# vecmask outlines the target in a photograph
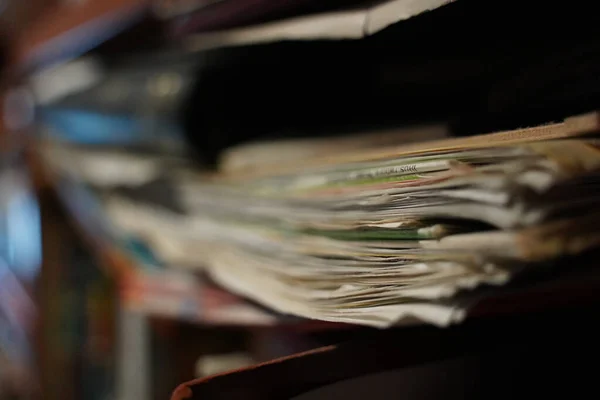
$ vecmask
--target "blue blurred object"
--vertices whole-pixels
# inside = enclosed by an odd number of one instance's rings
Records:
[[[127,115],[111,114],[99,112],[73,109],[61,109],[48,107],[40,110],[38,114],[39,120],[51,128],[51,136],[61,140],[80,144],[97,145],[149,145],[156,146],[165,145],[177,146],[181,141],[181,134],[177,126],[171,122],[158,119],[146,120]]]
[[[122,239],[122,245],[129,255],[131,255],[138,263],[141,268],[152,269],[161,269],[163,265],[156,256],[150,247],[140,239],[132,236]]]
[[[95,112],[89,112],[78,110],[63,110],[43,109],[39,114],[40,120],[53,128],[52,135],[64,140],[69,141],[86,144],[103,144],[107,143],[116,144],[126,144],[136,140],[135,132],[139,130],[137,121],[131,117],[123,116],[108,115]]]
[[[25,172],[17,170],[7,169],[1,173],[0,182],[0,255],[20,279],[31,280],[37,276],[41,263],[41,227],[39,207]]]

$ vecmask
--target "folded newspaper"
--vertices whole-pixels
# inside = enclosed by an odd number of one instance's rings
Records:
[[[385,327],[411,317],[443,326],[460,320],[465,316],[464,300],[477,287],[477,294],[508,282],[512,277],[539,270],[558,259],[576,255],[600,245],[600,140],[593,138],[600,125],[597,114],[589,114],[555,124],[507,132],[358,151],[336,151],[333,145],[330,153],[286,162],[280,154],[278,161],[240,170],[224,167],[223,174],[201,174],[179,163],[155,166],[138,175],[129,186],[108,187],[100,168],[84,168],[90,154],[57,144],[47,146],[45,156],[56,171],[100,189],[104,206],[117,234],[134,234],[143,239],[168,265],[203,269],[220,285],[278,311],[309,318]],[[166,167],[170,184],[152,193],[149,187]]]

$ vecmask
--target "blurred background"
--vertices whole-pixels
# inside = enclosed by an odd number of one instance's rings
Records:
[[[198,62],[165,42],[168,20],[159,18],[155,8],[164,5],[142,0],[1,0],[0,5],[0,96],[2,104],[0,119],[1,164],[0,169],[0,399],[167,399],[175,386],[188,379],[246,365],[319,345],[320,327],[306,337],[286,328],[271,330],[275,320],[273,315],[203,283],[198,277],[162,268],[134,241],[116,244],[107,234],[94,209],[94,200],[47,172],[39,158],[39,141],[50,135],[83,145],[136,147],[180,155],[184,147],[176,113]],[[106,170],[107,180],[120,174]],[[43,119],[49,124],[36,125]]]
[[[526,6],[515,0],[436,2],[407,16],[382,20],[370,30],[353,22],[358,14],[365,21],[374,3],[356,0],[311,1],[229,0],[0,0],[0,152],[0,399],[167,399],[175,386],[185,380],[243,366],[358,336],[369,329],[284,316],[220,289],[200,273],[165,264],[153,251],[152,240],[115,233],[101,206],[107,192],[125,193],[147,203],[178,210],[169,192],[169,171],[182,165],[194,174],[212,174],[218,166],[239,171],[257,162],[276,164],[281,160],[319,152],[318,148],[292,142],[291,147],[238,147],[252,141],[282,138],[328,137],[425,125],[427,129],[379,138],[379,143],[427,140],[529,126],[597,108],[600,92],[596,14],[584,2],[564,10],[560,5]],[[573,29],[544,29],[570,18],[579,22]],[[82,184],[69,170],[81,171],[90,180]],[[341,146],[361,148],[365,143],[349,141]],[[134,192],[131,185],[151,182]]]

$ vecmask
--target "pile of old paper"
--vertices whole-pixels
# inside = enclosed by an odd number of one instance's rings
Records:
[[[287,160],[280,154],[241,170],[224,165],[221,174],[203,175],[175,164],[168,171],[169,187],[149,193],[154,175],[148,171],[126,190],[103,191],[105,211],[119,234],[135,234],[144,240],[163,261],[175,266],[204,269],[218,284],[280,312],[311,318],[385,327],[411,317],[445,326],[464,317],[464,295],[503,285],[516,275],[538,270],[555,260],[589,250],[600,243],[600,144],[593,135],[599,128],[597,115],[589,114],[554,124],[507,132],[397,146],[336,151]],[[86,169],[76,164],[85,158],[85,152],[66,154],[73,149],[51,146],[45,154],[52,167],[81,181],[94,184],[102,168]]]

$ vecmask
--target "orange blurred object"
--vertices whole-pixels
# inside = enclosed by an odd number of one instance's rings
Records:
[[[141,13],[148,6],[149,0],[73,0],[69,1],[49,0],[28,0],[19,2],[11,2],[8,8],[0,16],[0,25],[6,28],[2,34],[10,38],[11,52],[10,56],[11,64],[21,66],[35,64],[41,59],[53,58],[57,53],[79,47],[85,51],[86,41],[101,40],[107,31]]]

